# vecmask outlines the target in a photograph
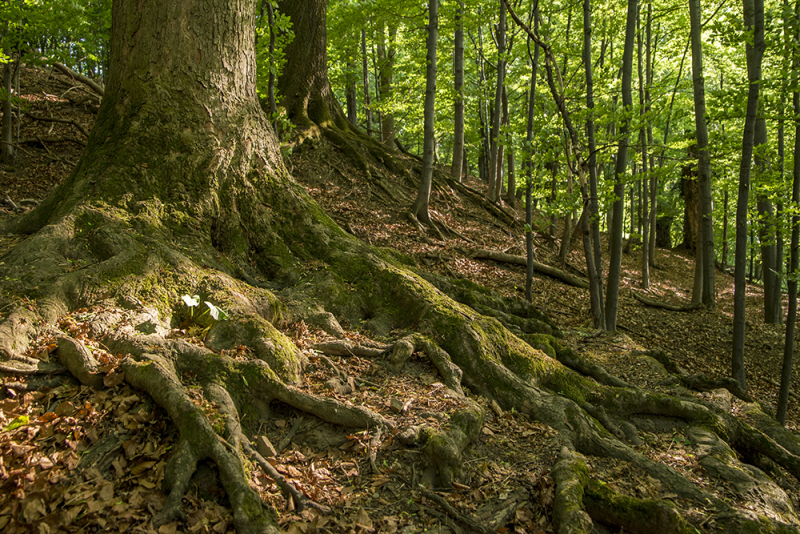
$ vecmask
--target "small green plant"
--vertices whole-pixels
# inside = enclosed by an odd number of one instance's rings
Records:
[[[186,331],[189,335],[204,338],[213,324],[219,321],[224,321],[229,318],[229,314],[221,308],[208,301],[203,301],[207,308],[195,317],[194,311],[200,304],[200,297],[197,295],[192,296],[183,294],[182,299],[184,303],[189,309],[190,315],[188,320],[184,321],[182,327],[187,329]],[[204,321],[200,325],[200,321],[207,313],[212,319],[211,324],[208,324],[208,320]]]
[[[208,309],[203,311],[198,317],[198,319],[207,313],[216,321],[221,321],[229,319],[229,314],[221,308],[217,307],[212,303],[204,300],[204,302]],[[192,296],[183,294],[182,299],[185,304],[190,310],[190,319],[195,320],[193,313],[195,308],[199,306],[200,301],[200,297],[197,295]]]

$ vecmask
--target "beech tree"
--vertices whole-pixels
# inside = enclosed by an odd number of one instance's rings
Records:
[[[758,108],[761,77],[761,64],[765,46],[764,41],[764,7],[763,0],[743,0],[744,23],[746,28],[753,31],[753,43],[746,43],[746,52],[749,86],[745,121],[743,135],[736,217],[735,279],[732,360],[732,375],[742,389],[746,389],[746,376],[744,364],[745,310],[745,273],[747,253],[747,218],[750,183],[750,177]]]
[[[705,80],[703,72],[702,21],[701,0],[690,0],[692,67],[693,95],[694,97],[696,138],[697,142],[699,187],[700,191],[698,240],[696,254],[696,278],[700,283],[695,285],[695,299],[702,302],[708,310],[713,310],[715,305],[715,265],[713,219],[711,191],[711,173],[708,149],[708,133],[706,121]]]
[[[421,222],[425,224],[431,224],[431,219],[429,213],[429,205],[432,182],[435,148],[435,107],[437,64],[438,24],[439,0],[429,0],[428,6],[429,18],[427,30],[426,83],[424,118],[424,147],[421,178],[416,200],[413,209],[414,216]]]
[[[746,421],[677,387],[661,394],[634,387],[611,375],[561,342],[561,331],[540,311],[517,298],[503,297],[477,285],[420,271],[402,254],[369,246],[340,229],[289,175],[256,95],[254,37],[256,0],[197,0],[134,2],[114,0],[109,85],[84,154],[74,173],[35,210],[0,226],[0,231],[28,236],[2,258],[7,276],[0,283],[4,316],[0,325],[0,350],[4,372],[52,370],[54,364],[25,356],[32,338],[68,310],[96,306],[95,325],[110,353],[121,355],[116,370],[127,383],[148,393],[168,414],[180,434],[165,472],[166,504],[153,518],[154,528],[182,517],[181,500],[199,460],[216,462],[238,533],[278,533],[277,516],[248,484],[244,457],[279,482],[283,479],[249,442],[273,399],[343,427],[368,429],[377,448],[383,433],[407,430],[408,443],[422,446],[443,487],[451,483],[463,449],[481,433],[484,411],[463,389],[552,427],[562,448],[555,468],[554,518],[561,531],[591,533],[593,520],[631,530],[690,531],[673,501],[690,501],[692,509],[703,508],[703,523],[727,531],[786,530],[799,523],[788,495],[749,459],[800,478],[800,441],[749,403]],[[428,356],[461,407],[446,425],[400,430],[395,421],[373,411],[291,387],[302,379],[304,356],[277,327],[292,319],[318,325],[334,337],[343,337],[341,318],[353,324],[369,318],[409,333],[379,349],[401,363],[416,351]],[[384,154],[387,173],[394,154],[376,151],[384,145],[356,132],[331,94],[325,68],[324,0],[303,0],[292,13],[297,54],[288,53],[281,101],[297,125],[298,147],[330,141],[358,161]],[[635,448],[648,424],[673,425],[699,446],[694,459],[739,494],[766,507],[763,516],[733,505]],[[591,477],[585,454],[629,463],[668,488],[669,497],[646,500],[622,496]],[[106,372],[80,342],[65,335],[59,337],[59,359],[84,385],[102,389]],[[170,326],[191,318],[209,329],[203,345],[167,336]],[[188,316],[186,304],[201,300],[228,311],[229,320]],[[222,424],[213,424],[189,393],[217,405]],[[299,510],[312,503],[284,480],[281,486]],[[235,358],[221,351],[236,347],[247,349]]]

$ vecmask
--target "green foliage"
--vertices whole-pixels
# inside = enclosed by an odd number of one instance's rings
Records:
[[[277,79],[286,64],[285,49],[294,39],[291,18],[277,10],[277,2],[270,0],[263,0],[270,2],[274,12],[273,26],[271,29],[265,7],[260,9],[256,27],[257,43],[256,50],[257,72],[257,91],[260,99],[268,98],[268,85],[270,73]],[[274,33],[274,50],[270,55],[270,41],[271,33]],[[273,122],[279,117],[270,117]]]
[[[25,0],[0,3],[0,20],[7,20],[7,29],[0,34],[0,42],[4,58],[21,56],[23,61],[31,63],[38,62],[42,56],[63,62],[75,70],[90,76],[103,77],[106,71],[108,60],[108,47],[111,25],[111,0],[96,0],[92,2],[75,0]]]

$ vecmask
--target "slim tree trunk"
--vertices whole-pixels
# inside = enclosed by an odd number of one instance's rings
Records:
[[[496,35],[498,51],[496,86],[494,105],[492,119],[492,124],[490,145],[489,178],[489,188],[488,195],[489,199],[493,201],[499,199],[497,181],[502,179],[497,172],[497,167],[499,148],[499,142],[502,108],[502,93],[505,82],[505,68],[506,62],[505,58],[506,44],[506,10],[502,0],[499,0],[500,12]]]
[[[749,88],[742,146],[736,221],[736,232],[734,308],[732,364],[732,375],[742,389],[746,391],[746,376],[744,363],[745,313],[745,272],[747,248],[747,218],[750,184],[750,172],[753,150],[755,128],[758,106],[761,75],[761,62],[764,49],[764,7],[763,0],[743,0],[744,21],[746,29],[753,32],[753,44],[746,43]]]
[[[464,146],[464,96],[463,92],[464,74],[464,47],[463,0],[459,0],[456,11],[454,42],[454,87],[455,91],[454,108],[454,129],[453,152],[451,175],[455,180],[461,181]]]
[[[592,43],[591,0],[584,0],[584,37],[583,58],[585,74],[586,94],[586,102],[588,113],[586,128],[589,154],[587,163],[589,180],[587,192],[584,184],[584,209],[588,209],[588,216],[585,220],[589,228],[583,231],[591,234],[584,238],[584,249],[590,282],[590,299],[594,328],[605,329],[606,324],[604,312],[602,254],[600,240],[598,198],[598,183],[596,153],[595,124],[593,116],[594,109],[592,59]]]
[[[702,12],[700,0],[690,0],[692,71],[698,163],[698,172],[700,199],[700,209],[698,229],[698,238],[696,257],[702,280],[702,302],[708,310],[713,310],[715,305],[715,270],[714,241],[710,161],[708,153],[708,134],[705,116],[705,101],[703,67],[702,34]]]
[[[3,66],[3,86],[6,96],[3,100],[2,105],[2,134],[0,137],[0,161],[7,162],[11,162],[14,158],[14,152],[12,132],[12,101],[11,97],[12,93],[12,62],[8,61]]]
[[[361,44],[362,62],[364,97],[364,103],[366,119],[366,125],[367,135],[372,136],[373,132],[373,126],[372,109],[370,89],[367,51],[366,42],[366,33],[363,28],[361,31]]]
[[[648,289],[650,285],[649,262],[649,225],[650,219],[648,209],[649,198],[648,183],[648,154],[647,145],[645,88],[646,82],[643,61],[643,38],[641,30],[641,23],[639,22],[640,30],[638,34],[638,70],[640,115],[642,122],[639,133],[639,140],[641,148],[642,166],[641,179],[640,183],[642,188],[640,200],[641,211],[642,247],[641,284],[644,289]],[[641,20],[641,8],[638,19]]]
[[[728,240],[728,221],[729,199],[729,194],[727,188],[724,192],[723,207],[723,224],[722,247],[722,264],[723,268],[727,268],[728,264],[728,251],[729,247]]]
[[[516,179],[514,165],[514,157],[512,133],[509,122],[509,114],[508,95],[507,88],[504,87],[503,94],[504,135],[505,139],[504,146],[504,151],[506,155],[507,165],[507,190],[506,199],[509,206],[513,208],[515,203],[516,195]]]
[[[348,62],[348,72],[345,91],[346,93],[346,108],[347,117],[351,124],[355,126],[358,124],[356,79],[353,74],[356,69],[356,64],[352,62]]]
[[[525,196],[526,223],[525,227],[527,264],[526,269],[526,288],[525,292],[527,301],[532,302],[533,258],[533,242],[532,221],[533,202],[532,197],[533,179],[532,175],[533,167],[533,127],[536,98],[536,87],[540,49],[538,44],[534,43],[534,50],[532,56],[530,51],[531,39],[528,35],[527,47],[531,65],[531,73],[527,117],[525,156],[526,181]],[[534,22],[534,32],[538,32],[538,2],[534,2],[532,17]]]
[[[416,201],[414,207],[414,214],[420,222],[431,225],[431,221],[428,209],[429,205],[431,188],[434,159],[435,129],[435,103],[437,64],[438,18],[438,7],[439,0],[429,0],[429,16],[428,33],[426,46],[427,50],[426,89],[424,112],[424,141],[422,175]]]
[[[778,299],[780,293],[777,287],[777,261],[776,250],[774,210],[773,204],[765,190],[770,186],[769,179],[767,175],[769,164],[760,150],[756,150],[755,159],[759,188],[757,196],[758,225],[764,294],[764,322],[768,324],[780,324],[781,320],[779,311],[780,307]],[[755,147],[764,147],[768,141],[766,121],[763,117],[759,117],[755,124],[754,143]]]
[[[265,1],[262,5],[266,4],[270,34],[268,47],[269,59],[268,94],[268,100],[270,112],[270,120],[274,122],[277,118],[277,108],[275,92],[276,86],[275,43],[276,45],[276,37],[273,4],[269,1]]]
[[[632,79],[633,52],[638,4],[638,0],[628,0],[626,23],[626,32],[623,56],[622,73],[622,92],[624,117],[620,125],[620,138],[615,167],[615,175],[614,194],[616,198],[613,207],[613,226],[611,230],[611,249],[605,312],[606,312],[606,328],[611,331],[616,331],[616,324],[621,268],[624,179],[627,167],[629,135],[630,128],[628,114],[632,109],[631,83]]]
[[[488,111],[488,100],[486,86],[486,78],[484,65],[483,38],[482,26],[478,26],[478,36],[476,61],[478,72],[479,97],[478,99],[481,141],[481,149],[479,155],[479,174],[482,181],[489,183],[490,181],[489,161],[490,147],[490,131]]]
[[[791,228],[790,263],[787,275],[788,295],[788,306],[780,389],[777,403],[776,418],[781,425],[785,425],[791,381],[793,362],[795,328],[797,316],[797,302],[798,284],[796,276],[800,265],[800,215],[793,211]],[[795,136],[792,189],[792,205],[796,210],[800,202],[800,122],[795,121]],[[796,118],[800,112],[800,93],[797,88],[797,83],[800,72],[800,58],[796,51],[792,54],[792,70],[793,92],[792,96],[793,110]],[[794,37],[795,43],[800,37],[800,28],[797,23],[800,12],[800,4],[796,2],[794,17]]]
[[[559,261],[562,268],[566,265],[566,260],[571,248],[572,222],[573,214],[570,210],[565,213],[564,220],[561,243],[559,254]],[[570,163],[571,142],[568,137],[566,141],[565,158],[566,162],[565,169],[567,180],[567,189],[566,194],[567,198],[571,200],[573,192],[573,178],[572,167]]]
[[[397,28],[396,24],[390,24],[388,30],[388,41],[385,32],[381,27],[380,37],[380,41],[378,45],[379,88],[380,100],[383,104],[382,111],[380,115],[381,127],[381,141],[389,146],[393,146],[395,138],[395,133],[394,116],[392,112],[386,104],[392,101],[393,89],[393,85],[395,56],[396,52],[395,43]],[[462,35],[462,49],[463,47],[463,33]]]
[[[651,152],[650,168],[651,172],[649,188],[650,196],[649,202],[650,206],[650,219],[649,223],[650,233],[650,239],[648,245],[648,263],[650,267],[655,267],[656,231],[657,209],[657,175],[655,172],[655,155]],[[647,45],[646,46],[646,64],[647,78],[645,90],[646,111],[648,115],[651,110],[651,100],[650,89],[653,84],[653,74],[655,62],[655,48],[651,47],[652,35],[651,31],[652,25],[652,3],[648,3],[648,8],[646,32]],[[654,146],[654,139],[652,125],[652,120],[648,118],[647,129],[647,140],[650,147]],[[658,36],[660,32],[657,29],[655,43],[659,41]]]

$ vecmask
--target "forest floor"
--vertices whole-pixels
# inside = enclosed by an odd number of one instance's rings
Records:
[[[478,442],[473,444],[463,465],[463,476],[452,488],[438,493],[454,508],[449,511],[418,486],[426,468],[421,452],[387,435],[377,453],[377,474],[368,463],[369,432],[345,434],[329,425],[300,415],[287,406],[273,405],[274,419],[263,423],[260,434],[275,446],[270,462],[306,494],[333,511],[324,515],[312,510],[297,514],[270,478],[254,470],[250,484],[278,509],[285,532],[334,532],[469,532],[459,516],[468,516],[497,532],[552,532],[553,483],[549,473],[558,453],[553,429],[481,401],[489,415]],[[0,530],[46,532],[156,532],[147,523],[165,501],[160,486],[166,459],[177,435],[165,413],[143,394],[123,384],[97,392],[66,378],[57,387],[24,394],[17,392],[24,377],[5,376],[0,391]],[[713,378],[729,375],[732,332],[733,278],[717,270],[717,310],[676,312],[646,306],[632,296],[634,291],[674,305],[690,303],[694,261],[686,252],[658,248],[649,291],[641,290],[640,253],[624,254],[617,334],[600,334],[592,328],[588,292],[536,272],[533,281],[533,303],[563,328],[567,343],[630,384],[658,390],[668,377],[663,367],[643,353],[658,350],[684,369]],[[431,204],[433,215],[465,238],[443,240],[421,233],[407,219],[414,188],[397,177],[397,191],[406,191],[407,203],[397,203],[362,175],[339,151],[322,142],[312,150],[296,149],[287,164],[295,178],[344,229],[376,246],[393,247],[415,258],[422,269],[472,280],[506,295],[524,296],[525,268],[470,258],[470,250],[479,248],[524,256],[524,236],[446,185],[435,186]],[[86,139],[76,124],[32,119],[30,115],[72,121],[90,130],[97,104],[64,76],[27,68],[22,75],[23,116],[17,164],[0,168],[0,217],[10,217],[36,203],[75,168]],[[426,357],[412,358],[401,375],[392,375],[378,361],[352,356],[332,360],[353,381],[350,393],[335,393],[325,384],[335,375],[311,349],[327,335],[302,323],[290,324],[287,334],[312,360],[301,389],[340,398],[394,417],[402,428],[415,424],[443,424],[454,403]],[[749,394],[774,412],[783,348],[783,328],[764,324],[761,287],[748,286],[746,356]],[[157,532],[227,532],[233,529],[224,494],[208,466],[184,502],[188,522],[163,525]],[[727,488],[709,479],[693,457],[689,441],[679,432],[643,434],[642,452],[678,469],[701,487],[726,498]],[[664,496],[657,481],[620,462],[589,458],[594,473],[614,490],[636,497]],[[58,327],[102,354],[103,346],[92,338],[91,320],[97,310],[76,310],[60,320]],[[557,241],[541,233],[535,237],[534,253],[538,261],[557,265]],[[583,274],[582,247],[576,241],[565,270]],[[45,334],[35,346],[43,360],[55,349],[53,336]],[[791,399],[787,426],[797,433],[800,409]],[[349,339],[363,342],[368,333],[356,325],[345,325]],[[20,240],[19,236],[0,236],[0,257]],[[486,188],[471,176],[465,183],[480,191]],[[797,489],[791,495],[795,508],[800,504]],[[174,334],[191,338],[193,333],[177,329]],[[522,209],[505,208],[523,219]],[[796,372],[792,391],[800,391]]]

